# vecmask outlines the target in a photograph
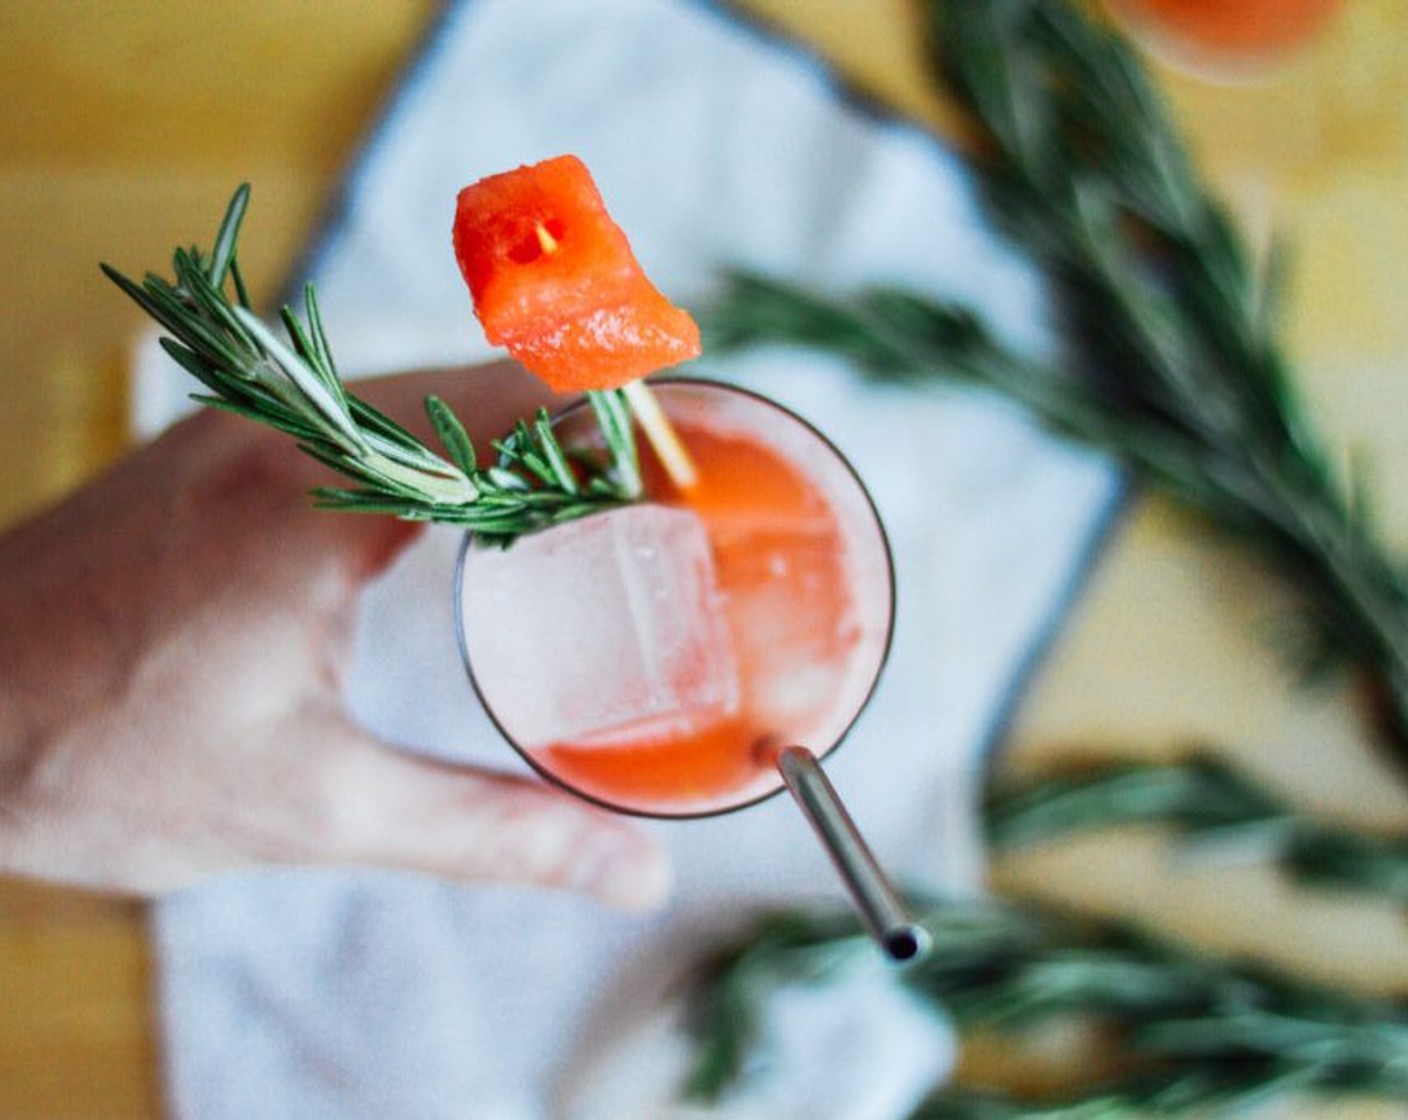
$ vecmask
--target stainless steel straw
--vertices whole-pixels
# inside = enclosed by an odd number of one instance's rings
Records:
[[[929,932],[911,919],[899,895],[875,859],[814,754],[803,746],[791,745],[777,753],[777,765],[788,788],[822,842],[844,882],[854,904],[868,930],[891,960],[901,962],[920,958],[931,948]]]

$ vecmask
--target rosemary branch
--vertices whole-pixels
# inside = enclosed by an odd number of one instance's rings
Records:
[[[1021,783],[1007,781],[990,792],[986,808],[987,837],[994,849],[1015,848],[1069,834],[1132,824],[1156,824],[1172,828],[1186,840],[1204,847],[1235,838],[1240,847],[1251,839],[1260,845],[1266,860],[1295,881],[1312,886],[1385,897],[1408,907],[1408,838],[1367,835],[1310,819],[1260,788],[1215,757],[1200,754],[1183,762],[1168,764],[1113,764],[1065,775],[1049,774]]]
[[[911,1120],[1174,1116],[1213,1104],[1242,1105],[1275,1093],[1402,1098],[1408,1091],[1408,1008],[1391,1001],[1335,995],[1280,976],[1181,951],[1122,926],[1106,922],[1075,922],[1032,906],[980,901],[930,903],[924,921],[934,938],[935,951],[897,975],[900,982],[950,1017],[960,1030],[978,1027],[1012,1031],[1071,1017],[1098,1023],[1127,1073],[1062,1101],[1030,1101],[975,1093],[957,1086],[940,1087]],[[784,913],[765,916],[755,929],[710,957],[694,978],[689,1022],[699,1054],[686,1094],[696,1099],[718,1099],[741,1074],[744,1057],[755,1044],[762,1003],[779,984],[821,976],[848,953],[868,952],[866,941],[849,916]]]
[[[706,320],[714,350],[781,341],[825,348],[854,361],[875,376],[902,380],[963,379],[1007,394],[1059,433],[1115,453],[1140,481],[1163,490],[1268,562],[1304,607],[1286,650],[1307,674],[1348,662],[1369,682],[1388,743],[1398,761],[1408,766],[1408,572],[1379,542],[1358,479],[1343,487],[1299,401],[1276,335],[1276,268],[1258,271],[1227,215],[1199,180],[1160,101],[1125,42],[1068,4],[1049,0],[927,2],[931,69],[966,112],[975,139],[972,160],[996,224],[1031,256],[1047,276],[1065,353],[1055,360],[1035,361],[1003,344],[972,311],[910,290],[874,289],[843,299],[822,298],[796,284],[738,275]]]
[[[712,352],[778,342],[826,349],[880,379],[921,383],[943,378],[997,390],[1059,433],[1114,453],[1140,481],[1167,493],[1264,559],[1301,597],[1306,623],[1296,657],[1305,671],[1348,661],[1374,685],[1391,747],[1408,764],[1408,575],[1377,540],[1356,481],[1343,488],[1298,401],[1276,334],[1276,268],[1257,270],[1229,219],[1199,180],[1157,96],[1123,42],[1060,0],[924,0],[933,73],[968,113],[974,164],[996,223],[1045,271],[1065,349],[1055,360],[1034,359],[1003,343],[972,310],[914,291],[876,287],[841,299],[757,274],[736,274],[704,322]],[[1032,1100],[940,1086],[911,1120],[1104,1120],[1226,1111],[1281,1093],[1402,1098],[1408,1095],[1408,1009],[1399,1001],[1359,999],[1310,988],[1284,977],[1188,953],[1111,923],[1068,922],[1028,905],[938,903],[926,918],[936,949],[899,978],[961,1027],[1015,1028],[1073,1015],[1103,1025],[1120,1074],[1057,1099]],[[1200,763],[1174,772],[1127,772],[1071,788],[1049,785],[994,804],[994,831],[1012,840],[1115,820],[1159,819],[1207,838],[1234,827],[1266,829],[1280,864],[1299,877],[1402,898],[1403,853],[1399,846],[1304,821],[1233,775]],[[868,947],[846,916],[778,914],[708,959],[695,978],[690,1021],[699,1049],[689,1095],[708,1099],[725,1093],[757,1040],[761,1004],[775,985],[824,975],[828,962]]]
[[[289,341],[280,338],[253,314],[238,263],[237,241],[251,192],[246,184],[235,191],[209,255],[196,248],[175,250],[172,281],[150,273],[139,284],[105,263],[102,271],[170,334],[160,340],[164,350],[207,389],[196,400],[246,417],[292,436],[303,451],[356,483],[355,487],[320,487],[314,494],[321,507],[461,525],[486,539],[506,543],[521,534],[636,499],[640,494],[639,467],[631,420],[619,390],[588,393],[607,450],[604,458],[562,448],[544,410],[495,443],[496,461],[482,466],[463,424],[444,401],[430,396],[424,406],[446,455],[437,453],[393,420],[347,390],[337,370],[312,284],[305,288],[306,321],[286,306],[281,313]]]

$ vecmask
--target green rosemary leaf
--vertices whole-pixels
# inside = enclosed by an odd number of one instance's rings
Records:
[[[558,478],[554,464],[547,449],[538,442],[536,430],[523,420],[519,420],[509,436],[493,445],[500,453],[501,463],[521,466],[546,485],[564,489]],[[576,492],[575,479],[572,482],[571,494]],[[540,415],[537,419],[546,419]]]
[[[252,309],[251,303],[239,264],[237,256],[232,256],[230,261],[229,276],[235,289],[238,306],[248,309]]]
[[[99,268],[153,319],[176,335],[191,348],[198,350],[203,327],[199,320],[186,318],[189,313],[166,281],[152,274],[148,274],[143,285],[139,285],[104,262]],[[217,344],[212,341],[206,349]]]
[[[291,307],[284,306],[280,313],[281,320],[292,344],[294,352],[302,361],[302,365],[308,369],[328,391],[338,405],[339,411],[345,411],[345,403],[340,400],[341,395],[339,387],[328,378],[324,367],[319,365],[317,349],[303,323]]]
[[[431,396],[425,400],[426,410],[438,437],[453,461],[468,475],[473,475],[477,469],[476,455],[472,442],[458,418],[449,407],[439,397]]]
[[[209,366],[189,347],[170,338],[163,337],[159,340],[159,344],[164,352],[215,394],[228,393],[227,382],[210,370]],[[211,398],[203,398],[206,402]]]
[[[217,396],[194,394],[193,399],[204,405],[234,414],[259,423],[291,436],[301,442],[316,443],[322,440],[322,434],[319,430],[308,425],[295,414],[282,409],[270,402],[262,402],[256,405],[245,404],[230,396]]]
[[[578,493],[580,488],[565,455],[552,430],[550,419],[545,411],[540,411],[534,422],[533,428],[535,439],[551,472],[552,480],[563,490],[572,494]]]
[[[1294,838],[1281,856],[1281,867],[1294,879],[1332,889],[1360,892],[1391,898],[1401,905],[1408,906],[1408,841],[1401,837],[1370,837],[1343,831],[1324,829]]]
[[[226,277],[234,263],[239,231],[248,206],[251,193],[250,185],[246,183],[239,186],[232,197],[221,224],[212,252],[208,275],[211,285],[217,289],[222,288]]]
[[[799,975],[814,973],[808,958],[821,951],[834,956],[839,946],[864,946],[859,929],[851,915],[812,915],[791,911],[764,915],[742,938],[723,946],[701,960],[690,975],[687,1026],[696,1043],[695,1059],[682,1090],[685,1099],[715,1102],[741,1077],[745,1062],[759,1042],[763,1003],[772,991]]]
[[[465,479],[464,474],[453,464],[444,459],[413,437],[402,439],[389,438],[376,431],[367,431],[363,434],[370,456],[417,471],[434,478],[455,479]]]
[[[489,480],[501,493],[508,494],[519,492],[527,492],[531,490],[531,484],[521,476],[504,467],[494,466],[483,472]]]
[[[1033,1117],[1177,1116],[1216,1104],[1230,1108],[1291,1091],[1400,1100],[1408,1090],[1408,1009],[1401,1002],[1337,994],[1268,972],[1181,950],[1112,922],[1076,921],[1030,904],[1014,905],[982,900],[914,901],[934,939],[934,952],[896,975],[896,980],[965,1030],[1017,1030],[1071,1018],[1100,1024],[1106,1054],[1127,1072],[1116,1082],[1083,1090],[1067,1099],[1039,1100],[980,1096],[952,1085],[937,1089],[915,1117]],[[736,1083],[758,1040],[762,1004],[781,984],[819,976],[818,964],[867,947],[849,916],[771,915],[708,957],[690,980],[688,1024],[699,1049],[685,1095],[714,1101]]]
[[[352,490],[337,488],[320,487],[314,490],[315,504],[318,508],[387,515],[416,520],[427,518],[431,508],[413,499],[397,498],[378,490]]]
[[[626,500],[638,499],[643,491],[643,482],[640,475],[638,453],[630,409],[622,391],[618,389],[609,391],[589,390],[587,398],[604,437],[612,462],[612,471],[619,480],[619,494]],[[594,485],[598,479],[592,478],[590,484]]]
[[[235,368],[239,367],[241,355],[255,347],[255,340],[236,314],[220,290],[211,284],[204,271],[196,262],[177,269],[178,286],[171,290],[169,297],[179,316],[185,308],[193,305],[205,322],[208,351],[219,365]]]
[[[348,394],[337,369],[331,345],[327,335],[315,286],[310,282],[304,286],[304,306],[308,322],[307,335],[311,349],[311,363],[321,371],[329,387],[339,398],[344,409],[349,408]]]
[[[1095,767],[1068,775],[1050,774],[1026,783],[1001,782],[987,798],[985,816],[989,842],[999,847],[1015,847],[1091,829],[1141,823],[1164,823],[1195,833],[1289,820],[1293,814],[1213,757],[1203,755],[1177,765],[1129,764]]]
[[[349,411],[357,425],[369,434],[379,436],[389,443],[409,448],[419,445],[419,440],[405,427],[361,398],[348,394]]]
[[[277,365],[281,374],[307,401],[332,431],[344,438],[349,449],[366,450],[366,438],[334,396],[298,355],[279,339],[253,314],[243,309],[235,309],[233,313],[254,339],[259,348]],[[271,387],[282,383],[277,376],[272,380],[262,380]]]
[[[363,484],[366,489],[398,501],[412,501],[422,504],[430,504],[421,490],[399,478],[390,476],[361,460],[347,458],[342,448],[319,437],[298,443],[300,450],[337,472]]]
[[[136,303],[151,317],[164,325],[168,325],[165,320],[163,310],[151,298],[143,287],[130,279],[106,262],[100,262],[99,267],[105,276],[115,284],[131,299]]]
[[[1314,820],[1279,801],[1216,758],[1203,755],[1176,764],[1111,764],[1067,775],[1049,774],[1024,782],[1004,782],[988,795],[986,817],[989,842],[999,849],[1010,849],[1074,834],[1134,824],[1165,826],[1204,848],[1230,838],[1242,847],[1249,836],[1259,840],[1268,862],[1302,885],[1384,897],[1408,906],[1408,836],[1372,836]]]

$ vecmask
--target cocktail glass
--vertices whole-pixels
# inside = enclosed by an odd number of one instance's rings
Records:
[[[1343,4],[1341,0],[1107,0],[1105,8],[1117,24],[1165,63],[1205,80],[1242,82],[1252,78],[1292,52],[1305,47],[1322,32]]]
[[[802,418],[757,393],[721,383],[680,378],[653,382],[653,392],[694,460],[700,479],[682,492],[643,446],[641,471],[653,512],[627,514],[613,525],[576,522],[503,549],[466,536],[457,570],[455,603],[462,651],[477,695],[504,737],[539,775],[577,796],[618,813],[661,818],[693,818],[737,811],[789,789],[831,856],[868,928],[893,960],[917,957],[928,945],[843,807],[819,763],[842,742],[872,695],[889,649],[894,617],[893,565],[880,518],[861,480],[838,450]],[[588,451],[601,440],[585,402],[569,407],[554,423],[563,446]],[[619,628],[633,615],[646,617],[644,634]]]

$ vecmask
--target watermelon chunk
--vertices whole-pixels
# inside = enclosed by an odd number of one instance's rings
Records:
[[[456,257],[487,339],[508,352],[559,392],[613,388],[699,355],[699,331],[691,316],[667,300],[647,279],[621,230],[611,218],[586,166],[576,156],[566,155],[485,178],[459,192],[453,236]]]

